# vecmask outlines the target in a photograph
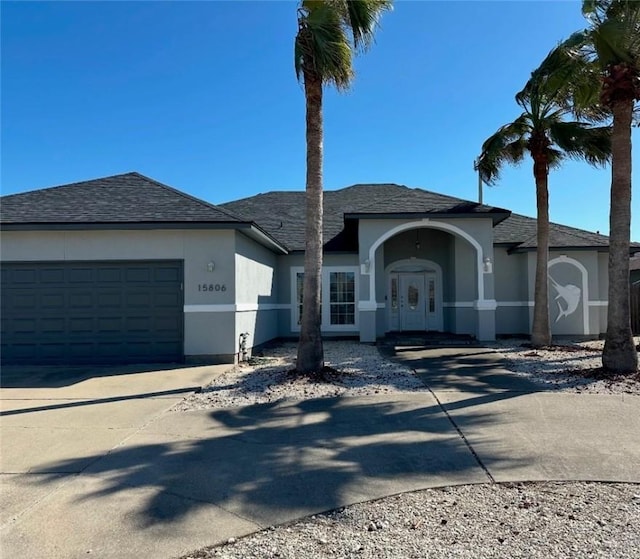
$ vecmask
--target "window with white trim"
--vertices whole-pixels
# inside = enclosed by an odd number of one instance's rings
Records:
[[[357,330],[358,324],[358,315],[357,311],[358,291],[357,279],[358,267],[323,267],[322,274],[322,291],[321,295],[322,307],[322,323],[321,327],[323,331]],[[292,303],[292,330],[299,330],[302,312],[302,306],[304,271],[302,267],[291,268]]]

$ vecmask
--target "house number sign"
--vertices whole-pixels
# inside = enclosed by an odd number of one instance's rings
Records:
[[[198,284],[198,291],[207,292],[225,292],[227,288],[225,284]]]

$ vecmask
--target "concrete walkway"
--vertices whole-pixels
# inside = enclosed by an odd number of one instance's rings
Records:
[[[433,391],[406,395],[294,401],[217,411],[170,412],[172,395],[104,403],[104,412],[76,426],[75,430],[56,413],[80,413],[83,407],[42,410],[3,416],[3,526],[0,532],[0,556],[42,558],[106,557],[121,558],[171,557],[265,527],[340,506],[410,490],[454,484],[522,480],[603,480],[640,482],[640,398],[636,396],[593,396],[534,392],[532,386],[506,371],[492,350],[467,348],[399,352],[398,358],[409,363]],[[65,424],[64,443],[49,447],[47,432],[55,438],[56,424]],[[26,409],[10,401],[7,412]],[[138,411],[145,419],[130,419]]]

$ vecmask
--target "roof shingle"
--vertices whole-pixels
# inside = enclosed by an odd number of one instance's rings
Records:
[[[0,222],[4,224],[138,223],[174,222],[237,223],[243,221],[228,210],[210,204],[137,173],[134,172],[1,197]]]

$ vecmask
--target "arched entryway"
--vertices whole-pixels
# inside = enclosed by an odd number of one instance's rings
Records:
[[[457,225],[443,221],[426,218],[392,226],[382,231],[378,222],[371,227],[376,233],[369,236],[367,248],[361,252],[362,291],[367,295],[358,304],[361,322],[360,337],[363,342],[373,341],[387,330],[428,330],[432,319],[435,329],[456,333],[469,333],[481,340],[495,340],[495,320],[496,302],[493,298],[493,278],[492,245],[487,243],[492,232],[485,223]],[[451,239],[446,258],[441,254],[437,257],[427,250],[416,250],[411,258],[429,259],[441,265],[444,276],[440,281],[441,290],[438,295],[438,276],[435,268],[409,269],[397,269],[397,284],[393,285],[390,266],[395,265],[397,260],[407,259],[407,247],[417,246],[419,234],[422,230],[438,231]],[[392,310],[394,288],[399,295],[404,290],[405,302],[411,295],[412,303],[418,302],[415,316],[402,316],[398,305],[397,318]],[[432,317],[421,318],[420,295],[425,305],[430,304],[433,309]],[[438,243],[431,243],[427,237],[427,245],[438,249]],[[367,238],[367,228],[363,228],[361,239]],[[432,289],[433,297],[429,302],[428,289]],[[426,275],[430,270],[434,274],[430,277]],[[411,240],[414,231],[417,238]],[[444,302],[439,304],[440,296]]]

